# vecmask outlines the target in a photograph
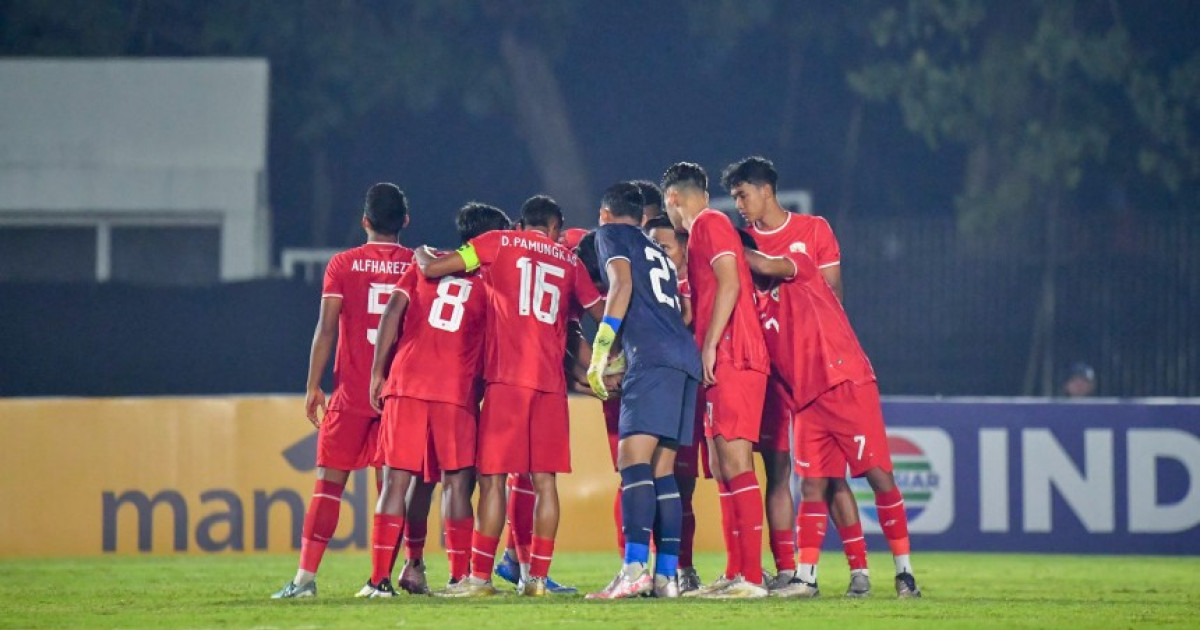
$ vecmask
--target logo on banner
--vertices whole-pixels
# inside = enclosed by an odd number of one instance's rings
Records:
[[[909,531],[913,533],[941,533],[952,525],[954,514],[953,479],[953,448],[949,435],[938,429],[916,429],[898,428],[889,431],[888,443],[892,458],[895,481],[904,498]],[[859,504],[865,532],[880,533],[879,520],[873,492],[865,478],[851,479],[851,487]]]

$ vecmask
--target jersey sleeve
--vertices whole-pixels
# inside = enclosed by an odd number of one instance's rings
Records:
[[[592,281],[590,276],[581,261],[580,262],[577,257],[574,261],[574,289],[576,300],[583,309],[587,309],[599,302],[602,298]]]
[[[469,248],[473,251],[480,267],[489,265],[495,262],[500,248],[503,235],[502,231],[494,230],[481,235],[473,239],[463,248],[459,250],[465,261],[467,256],[463,251]],[[472,270],[470,264],[468,264],[468,271]]]
[[[322,290],[322,298],[330,297],[339,298],[343,298],[343,290],[342,281],[343,275],[342,271],[343,267],[341,256],[334,256],[326,266],[324,274]]]
[[[603,229],[596,232],[596,242],[597,258],[598,264],[602,272],[605,271],[608,261],[614,258],[621,258],[631,262],[631,255],[627,242],[619,238],[609,229]]]
[[[828,222],[824,218],[820,218],[815,227],[813,255],[813,261],[818,268],[824,268],[840,264],[840,248],[837,240]]]
[[[393,293],[401,293],[411,302],[417,286],[418,280],[423,277],[420,273],[419,269],[416,265],[412,265],[403,273],[392,290]]]
[[[705,257],[710,266],[714,264],[717,259],[729,255],[734,255],[743,248],[737,234],[729,224],[715,218],[694,224],[693,234],[688,238],[700,238],[696,252]]]
[[[796,272],[788,281],[806,282],[817,275],[818,271],[817,267],[813,260],[807,254],[800,252],[787,252],[783,256],[791,261],[795,267]]]

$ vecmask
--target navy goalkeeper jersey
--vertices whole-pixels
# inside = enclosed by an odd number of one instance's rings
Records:
[[[670,367],[686,372],[695,378],[701,378],[701,361],[693,336],[683,323],[676,270],[666,254],[636,226],[624,224],[608,224],[598,227],[595,239],[600,270],[604,273],[609,259],[624,259],[630,263],[633,288],[630,303],[620,331],[621,342],[625,353],[629,371],[652,366]]]

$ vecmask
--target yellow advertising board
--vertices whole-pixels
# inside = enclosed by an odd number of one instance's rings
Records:
[[[125,554],[288,552],[299,548],[303,517],[313,487],[316,433],[304,417],[302,398],[290,396],[256,397],[87,399],[0,399],[0,429],[6,437],[7,473],[0,476],[0,557],[79,556]],[[564,550],[615,550],[613,503],[620,478],[613,472],[599,401],[584,397],[570,399],[573,474],[560,476],[562,518],[556,548]],[[337,534],[331,549],[367,549],[375,495],[373,475],[358,471],[347,488]],[[697,549],[718,550],[721,544],[715,484],[702,479],[696,490]],[[431,511],[431,532],[437,531],[437,503]]]

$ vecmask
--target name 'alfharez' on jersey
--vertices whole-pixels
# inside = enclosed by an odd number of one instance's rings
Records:
[[[351,271],[378,274],[402,274],[409,266],[409,262],[379,260],[371,259],[354,259],[351,266]]]

